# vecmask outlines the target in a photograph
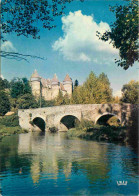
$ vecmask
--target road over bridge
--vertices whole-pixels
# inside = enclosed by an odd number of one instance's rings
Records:
[[[110,117],[115,116],[118,118],[122,125],[127,125],[134,110],[137,109],[137,105],[127,104],[80,104],[78,105],[66,105],[49,107],[32,109],[22,109],[18,110],[19,122],[19,123],[22,128],[31,130],[40,127],[42,131],[43,130],[48,130],[46,129],[54,126],[58,128],[60,130],[65,130],[74,127],[75,120],[80,121],[82,120],[80,119],[84,119],[95,122],[93,123],[96,123],[102,120],[107,122]]]

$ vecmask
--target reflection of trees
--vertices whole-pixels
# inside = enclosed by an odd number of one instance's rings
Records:
[[[35,135],[30,135],[30,140],[28,134],[28,141],[31,141],[26,146],[24,145],[27,135],[20,135],[19,152],[21,154],[25,152],[32,153],[34,154],[31,161],[32,162],[31,167],[31,175],[34,183],[38,182],[41,176],[41,174],[46,175],[47,178],[53,179],[57,180],[59,173],[63,173],[66,179],[70,179],[71,172],[77,173],[81,169],[87,176],[90,181],[94,181],[100,178],[105,179],[108,169],[107,159],[106,155],[107,149],[106,145],[102,146],[96,142],[84,142],[80,140],[76,140],[71,142],[67,140],[67,144],[63,143],[64,141],[60,135],[51,135],[42,137]]]
[[[30,161],[26,158],[21,156],[18,156],[18,136],[15,135],[13,136],[3,138],[2,142],[0,142],[0,171],[3,172],[1,171],[6,171],[10,169],[11,170],[14,172],[20,171],[18,170],[24,166],[24,163],[28,169],[29,168],[28,166],[30,165]]]
[[[27,134],[22,134],[18,136],[6,137],[0,144],[0,153],[1,157],[0,164],[0,171],[4,171],[8,169],[13,172],[18,173],[20,168],[22,168],[22,177],[25,174],[31,174],[32,179],[34,183],[38,183],[41,178],[54,179],[57,183],[57,180],[61,174],[65,176],[65,180],[70,180],[72,176],[71,173],[76,175],[81,172],[87,177],[90,183],[96,183],[96,181],[101,180],[106,181],[109,176],[109,171],[114,162],[120,165],[118,172],[122,172],[123,166],[126,171],[133,170],[132,173],[134,175],[136,174],[137,162],[132,159],[135,159],[131,157],[127,159],[123,153],[121,147],[117,145],[110,145],[111,153],[107,153],[109,146],[101,143],[89,141],[87,142],[79,139],[73,140],[67,140],[60,134],[51,135],[53,134],[45,135],[41,135],[38,133],[29,133]],[[119,153],[116,157],[114,153]],[[116,161],[120,160],[120,163]],[[125,165],[121,165],[122,162]]]

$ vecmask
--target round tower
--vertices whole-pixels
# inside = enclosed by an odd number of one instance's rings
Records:
[[[59,81],[56,74],[54,74],[54,76],[52,80],[51,79],[52,91],[52,99],[56,98],[58,95],[60,87],[59,85]]]
[[[39,96],[40,98],[41,88],[41,77],[38,75],[37,70],[35,70],[30,79],[31,84],[32,92],[33,95],[38,98]]]
[[[63,82],[64,89],[65,89],[70,97],[72,94],[72,80],[68,74],[65,76],[65,78]]]

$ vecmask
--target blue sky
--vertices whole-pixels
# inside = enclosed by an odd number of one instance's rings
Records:
[[[41,29],[40,33],[41,39],[39,40],[35,40],[31,38],[19,37],[13,34],[7,35],[6,37],[8,41],[6,45],[2,45],[2,48],[9,51],[11,50],[20,52],[19,53],[35,55],[46,58],[48,59],[44,61],[39,59],[30,59],[29,64],[25,61],[19,61],[4,59],[2,59],[2,74],[6,79],[10,80],[14,77],[26,77],[29,79],[34,69],[37,69],[39,75],[45,78],[52,78],[55,72],[61,82],[67,73],[70,75],[73,80],[78,79],[80,85],[86,80],[91,70],[93,71],[98,75],[102,72],[106,73],[111,83],[111,86],[113,89],[114,94],[119,94],[120,89],[122,88],[123,84],[128,83],[131,79],[138,80],[137,65],[134,66],[126,71],[119,67],[113,62],[116,57],[118,58],[118,50],[114,49],[112,46],[107,43],[100,41],[96,36],[96,31],[104,32],[106,29],[110,29],[110,25],[115,19],[114,14],[109,11],[109,5],[121,4],[125,3],[123,1],[97,0],[85,0],[83,3],[79,1],[75,1],[70,4],[67,4],[65,11],[65,15],[55,18],[55,23],[57,27],[49,31],[46,29]]]

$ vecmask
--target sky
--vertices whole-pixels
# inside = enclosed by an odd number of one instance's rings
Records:
[[[110,44],[99,40],[96,34],[96,30],[102,33],[111,28],[110,25],[115,21],[115,17],[113,13],[109,11],[109,5],[121,4],[125,3],[121,0],[120,1],[112,0],[114,1],[106,0],[85,0],[83,3],[77,0],[67,5],[62,16],[55,18],[54,23],[57,27],[49,31],[46,29],[41,29],[40,34],[41,39],[37,40],[30,38],[26,38],[22,36],[18,37],[14,34],[6,35],[7,42],[1,44],[1,49],[7,51],[13,51],[25,54],[34,55],[45,58],[45,60],[35,59],[29,59],[29,63],[25,61],[19,61],[2,58],[1,62],[2,66],[2,76],[10,81],[14,77],[26,77],[29,79],[34,70],[37,69],[39,75],[45,78],[52,78],[55,73],[57,74],[59,81],[63,81],[66,74],[68,73],[74,82],[77,79],[81,85],[86,79],[92,70],[97,76],[101,73],[104,72],[109,78],[114,95],[120,95],[122,86],[132,80],[138,80],[138,73],[137,64],[125,71],[123,68],[117,66],[114,59],[119,57],[119,51]]]

